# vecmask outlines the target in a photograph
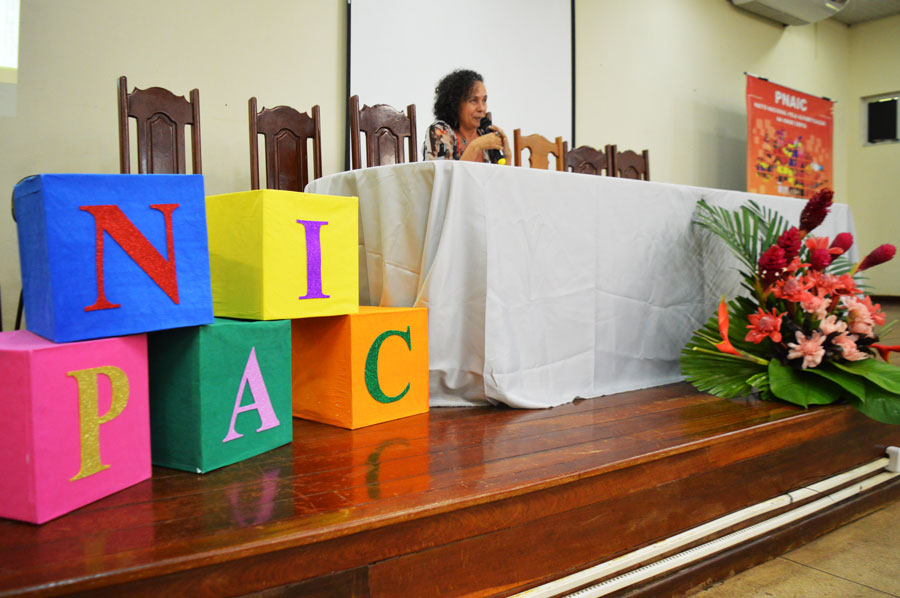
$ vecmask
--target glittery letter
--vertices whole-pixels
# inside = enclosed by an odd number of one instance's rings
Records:
[[[96,225],[96,265],[98,294],[95,303],[83,309],[87,311],[118,308],[121,304],[114,304],[108,301],[105,295],[104,278],[104,232],[108,234],[167,295],[175,304],[179,304],[172,226],[172,213],[180,204],[160,204],[149,206],[161,212],[164,217],[168,258],[164,258],[116,205],[81,206],[80,209],[89,213],[94,217]]]
[[[255,431],[259,432],[276,427],[280,424],[273,410],[269,397],[258,363],[255,353],[255,347],[253,347],[244,370],[236,398],[228,434],[223,438],[223,443],[244,436],[235,431],[235,421],[238,414],[250,410],[257,410],[261,420],[261,426]],[[249,384],[254,399],[253,403],[241,407],[241,400],[245,387]]]
[[[307,294],[299,297],[299,299],[324,298],[328,298],[331,296],[323,294],[321,269],[322,259],[321,252],[320,231],[321,227],[329,223],[326,221],[317,221],[297,220],[298,223],[302,224],[305,230],[307,267]]]
[[[366,360],[364,377],[367,389],[372,398],[381,403],[389,403],[397,401],[403,398],[409,390],[410,386],[408,382],[405,389],[400,394],[393,397],[387,396],[382,390],[379,383],[377,369],[379,352],[382,344],[389,336],[398,336],[405,340],[408,348],[411,352],[411,342],[410,327],[408,326],[405,333],[397,330],[389,330],[382,333],[378,336],[370,348]]]
[[[111,466],[102,464],[99,441],[99,426],[117,417],[127,405],[129,394],[129,382],[126,373],[113,365],[68,372],[67,375],[76,379],[78,385],[80,426],[81,464],[80,472],[69,481],[75,481],[97,473]],[[111,383],[112,398],[109,410],[103,416],[99,416],[98,393],[98,375],[105,375]]]

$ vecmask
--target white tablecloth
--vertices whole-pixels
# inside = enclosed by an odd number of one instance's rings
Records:
[[[712,315],[721,294],[731,297],[740,290],[735,262],[722,241],[690,224],[699,198],[733,209],[751,197],[796,223],[805,201],[739,192],[484,164],[438,161],[370,168],[331,175],[309,183],[307,192],[358,197],[360,209],[360,303],[387,306],[423,306],[429,309],[429,355],[432,406],[478,405],[493,401],[524,408],[550,407],[569,401],[669,383],[680,379],[679,353],[693,331]],[[827,220],[814,234],[832,237],[842,231],[855,232],[851,212],[845,204],[835,204]]]

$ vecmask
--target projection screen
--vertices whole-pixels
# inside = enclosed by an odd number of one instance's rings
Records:
[[[413,102],[417,110],[417,132],[419,159],[425,131],[433,119],[434,88],[441,77],[456,68],[470,68],[483,74],[488,95],[488,107],[494,122],[508,134],[511,147],[513,129],[520,128],[523,134],[538,133],[550,139],[560,136],[573,147],[574,117],[573,107],[574,87],[572,61],[572,0],[349,0],[348,95],[360,95],[360,105],[389,104],[401,110]]]

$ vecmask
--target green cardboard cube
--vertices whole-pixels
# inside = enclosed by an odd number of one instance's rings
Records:
[[[152,462],[157,465],[202,473],[240,461],[288,443],[292,441],[291,366],[291,321],[243,321],[215,318],[211,325],[165,330],[149,335],[150,406]]]

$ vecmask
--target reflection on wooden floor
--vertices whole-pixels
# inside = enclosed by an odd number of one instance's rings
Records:
[[[435,409],[428,414],[352,431],[295,419],[293,444],[202,476],[156,467],[152,479],[41,526],[0,521],[0,595],[47,595],[89,591],[112,596],[231,595],[256,593],[260,596],[500,596],[567,574],[722,515],[880,456],[886,444],[900,444],[898,430],[869,421],[847,407],[805,410],[751,399],[722,400],[697,392],[682,383],[533,411],[492,408]]]

